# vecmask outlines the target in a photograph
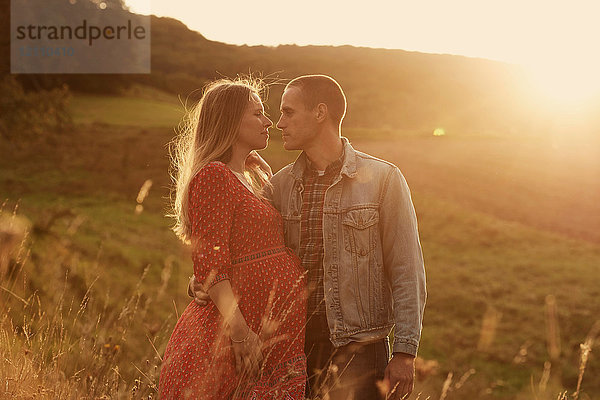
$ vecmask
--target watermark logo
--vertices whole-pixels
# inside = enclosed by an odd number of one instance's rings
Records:
[[[11,0],[11,73],[150,73],[150,16],[136,14],[129,11],[121,0]]]

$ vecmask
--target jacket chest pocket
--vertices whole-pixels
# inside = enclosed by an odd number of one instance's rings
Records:
[[[377,242],[379,215],[378,209],[368,208],[370,209],[362,209],[350,210],[342,215],[342,222],[344,233],[344,241],[345,249],[350,252],[359,256],[366,256],[375,249]]]

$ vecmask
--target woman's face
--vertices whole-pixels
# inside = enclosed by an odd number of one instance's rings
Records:
[[[259,150],[267,147],[269,135],[268,134],[268,128],[272,125],[272,121],[265,116],[263,104],[257,94],[252,94],[252,97],[248,104],[241,121],[238,138],[236,145],[248,150]]]

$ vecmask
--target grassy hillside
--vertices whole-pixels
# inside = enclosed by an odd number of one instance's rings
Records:
[[[437,128],[458,132],[490,136],[540,136],[558,132],[589,138],[598,132],[598,97],[586,107],[569,108],[550,102],[534,87],[530,74],[515,65],[459,56],[345,46],[236,46],[206,39],[201,33],[190,30],[182,22],[169,18],[152,17],[151,75],[86,75],[82,74],[48,75],[20,75],[19,80],[30,90],[59,86],[66,82],[74,91],[97,95],[119,93],[135,84],[140,84],[185,97],[209,80],[225,76],[230,77],[251,72],[275,84],[268,105],[276,115],[282,86],[289,78],[308,73],[323,73],[332,75],[341,83],[347,93],[350,111],[346,120],[348,127],[359,129],[409,130],[430,133]],[[9,1],[1,1],[4,33],[0,38],[1,73],[9,71]],[[563,123],[572,118],[582,123]],[[84,7],[85,0],[72,5]]]
[[[113,98],[115,97],[95,96],[86,95],[78,97],[72,108],[74,122],[82,124],[90,124],[96,121],[103,121],[108,124],[144,127],[154,127],[173,128],[181,118],[183,114],[183,106],[175,103],[171,103],[133,97]]]
[[[192,267],[185,247],[177,242],[164,215],[167,207],[168,165],[166,146],[172,137],[177,111],[176,101],[148,101],[141,98],[97,98],[75,96],[72,105],[78,124],[74,135],[26,147],[2,142],[0,166],[0,188],[3,216],[15,213],[30,220],[30,234],[12,256],[5,273],[0,267],[2,310],[0,345],[2,386],[0,396],[30,395],[42,388],[47,398],[109,395],[117,397],[142,396],[154,393],[162,353],[178,315],[188,303],[184,290]],[[387,139],[383,130],[369,138],[369,131],[347,130],[356,147],[394,162],[402,168],[412,189],[426,263],[429,293],[420,356],[438,362],[437,372],[419,381],[415,392],[438,399],[450,372],[453,376],[446,393],[446,399],[483,398],[556,399],[561,390],[575,391],[579,371],[579,347],[599,318],[600,244],[597,234],[598,188],[595,152],[573,143],[553,151],[538,151],[549,143],[453,136],[422,138],[413,136]],[[592,399],[600,397],[600,362],[592,351],[584,376],[582,391]],[[277,170],[296,156],[283,151],[275,130],[265,156]],[[135,199],[146,180],[153,182],[147,196],[140,203]],[[135,212],[137,204],[144,207],[140,214]]]

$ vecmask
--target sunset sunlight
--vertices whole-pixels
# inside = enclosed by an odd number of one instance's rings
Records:
[[[556,2],[538,1],[524,2],[513,0],[498,2],[483,2],[474,0],[409,2],[379,0],[370,2],[369,6],[351,7],[338,0],[325,3],[315,0],[309,0],[300,7],[291,3],[270,0],[260,3],[260,20],[269,23],[255,23],[251,30],[246,27],[247,9],[242,1],[233,2],[227,13],[227,24],[220,18],[206,18],[211,15],[220,15],[222,11],[219,3],[196,3],[183,0],[153,0],[150,13],[177,18],[209,39],[236,44],[263,45],[293,44],[304,45],[350,45],[486,58],[523,66],[532,74],[532,90],[537,90],[552,103],[571,105],[589,100],[600,93],[600,54],[595,50],[600,28],[595,19],[600,9],[600,4],[592,1]],[[149,0],[125,0],[132,10],[146,13],[150,4]],[[307,30],[303,22],[311,18],[311,29]]]
[[[600,99],[600,76],[597,71],[600,71],[600,60],[591,59],[577,62],[575,62],[567,57],[565,58],[542,62],[529,68],[532,77],[533,89],[539,92],[542,97],[547,99],[552,105],[568,107],[584,106],[590,101]]]

